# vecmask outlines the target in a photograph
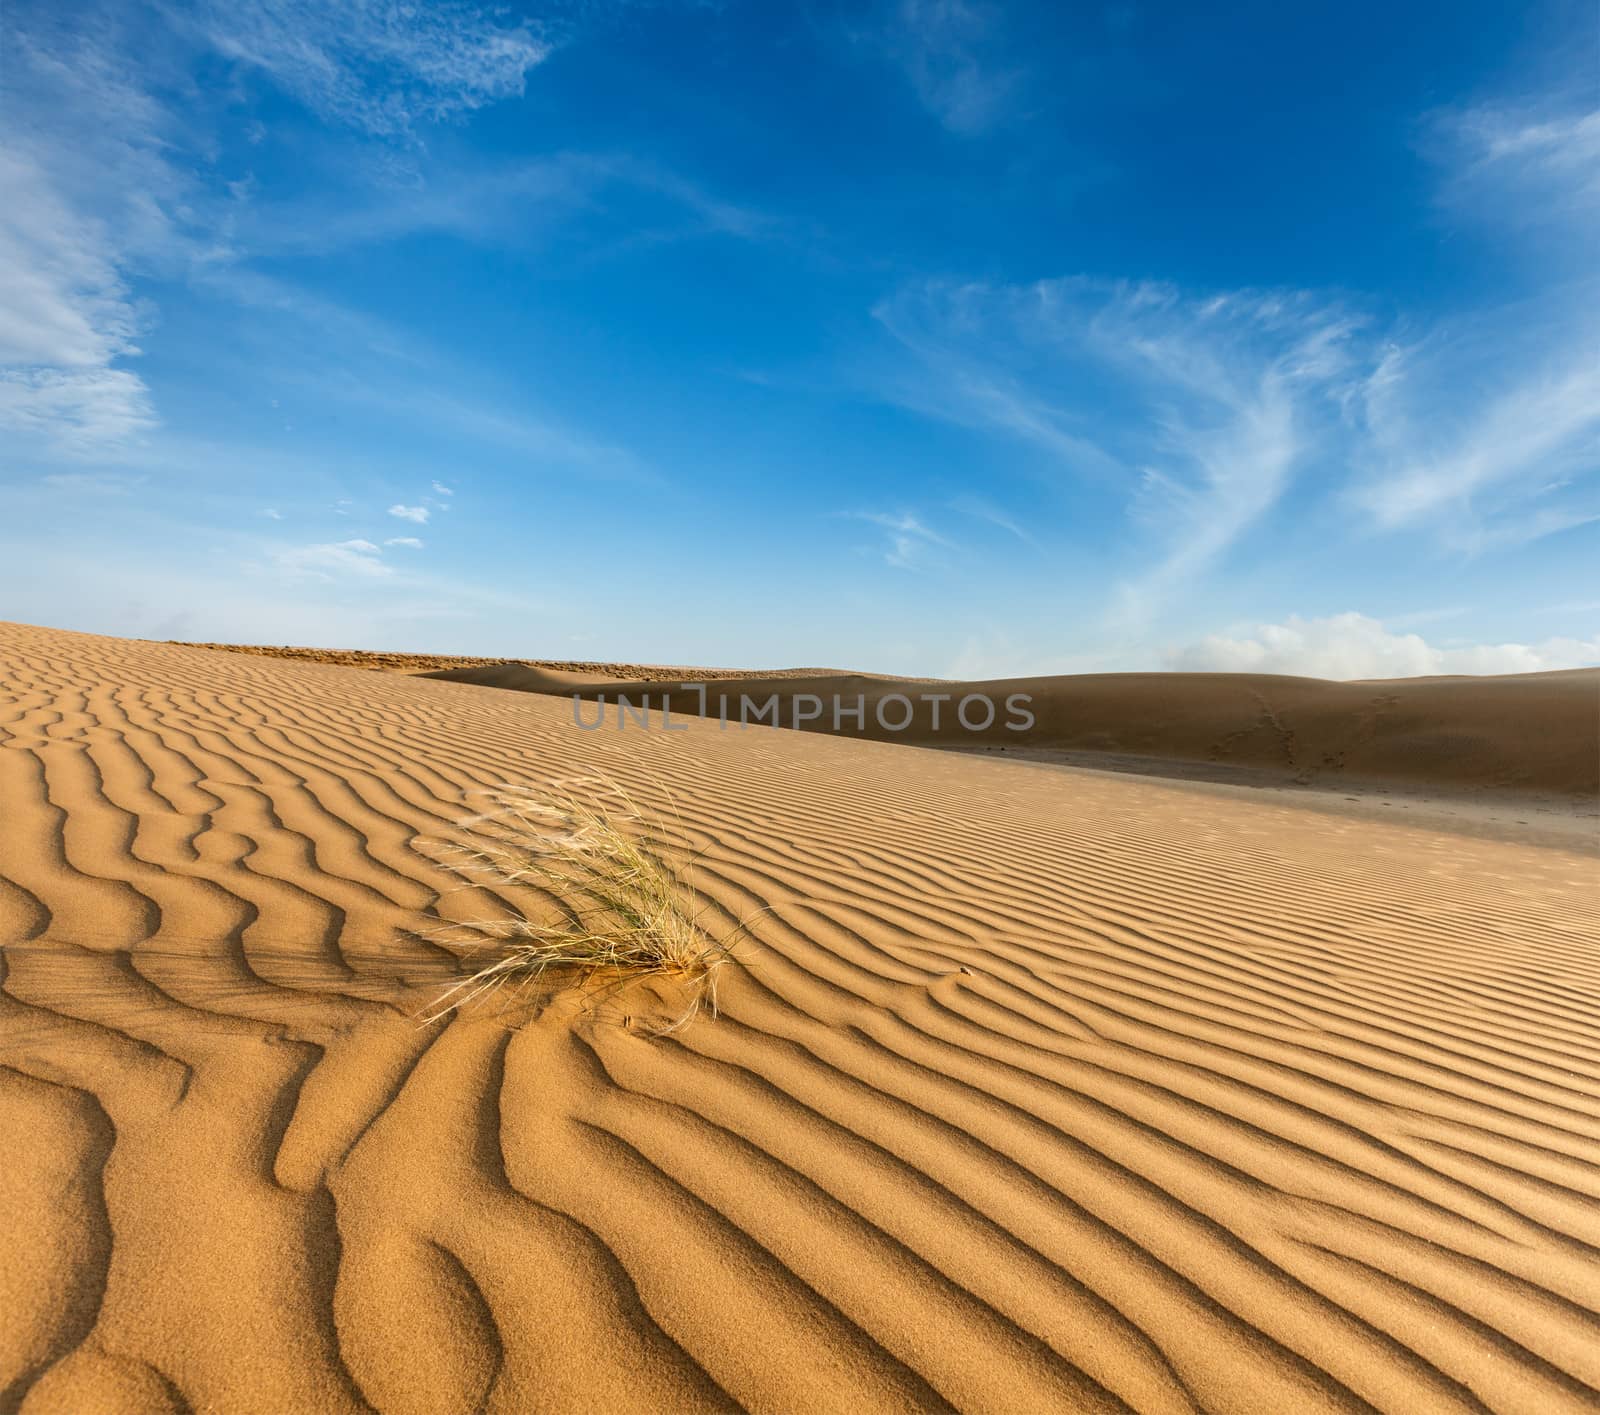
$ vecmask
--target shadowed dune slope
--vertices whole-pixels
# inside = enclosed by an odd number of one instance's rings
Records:
[[[0,1412],[890,1411],[1593,1412],[1600,1403],[1600,955],[1593,862],[1561,852],[1370,825],[1120,778],[778,731],[579,732],[557,698],[4,625],[0,661]],[[571,781],[601,771],[677,819],[712,911],[725,922],[765,908],[722,993],[723,1015],[661,1038],[643,1028],[677,1001],[636,987],[580,996],[573,988],[420,1026],[416,1016],[461,964],[422,928],[492,907],[433,864],[424,840],[456,835],[495,783]]]
[[[1089,675],[969,682],[892,680],[856,675],[760,678],[707,686],[706,713],[750,720],[776,695],[780,724],[817,731],[906,743],[1056,748],[1281,769],[1304,781],[1351,779],[1593,795],[1600,790],[1600,668],[1538,674],[1345,682],[1266,675],[1210,673]],[[651,682],[622,687],[614,680],[548,673],[516,663],[489,668],[461,668],[426,676],[548,694],[628,695],[633,703],[668,701],[674,714],[695,714],[703,701],[699,692]],[[1024,695],[1034,720],[1024,731],[1010,726],[1024,720],[1006,706],[1013,695]],[[899,704],[882,702],[889,695],[909,697],[912,714]],[[971,694],[993,703],[992,721],[983,701],[961,704]],[[944,695],[939,705],[920,700],[923,694]],[[850,713],[861,701],[862,726]]]

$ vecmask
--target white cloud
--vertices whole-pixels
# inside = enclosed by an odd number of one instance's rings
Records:
[[[550,49],[526,24],[501,23],[497,10],[456,0],[417,5],[401,0],[348,0],[332,7],[312,0],[209,0],[197,14],[172,7],[6,7],[0,11],[0,47],[5,50],[7,127],[0,145],[0,428],[61,455],[104,458],[158,427],[151,390],[125,363],[140,353],[136,337],[153,319],[130,292],[134,280],[152,274],[177,277],[234,263],[237,217],[250,206],[250,185],[207,176],[216,162],[216,143],[190,72],[214,50],[263,71],[319,113],[370,134],[400,136],[422,122],[446,119],[522,91],[524,76]],[[169,90],[186,95],[181,107],[164,97]]]
[[[1293,675],[1339,680],[1393,678],[1436,675],[1528,673],[1600,665],[1600,640],[1551,639],[1535,644],[1509,643],[1494,645],[1435,646],[1415,633],[1392,633],[1379,621],[1353,612],[1318,619],[1289,618],[1284,624],[1260,624],[1241,636],[1213,635],[1168,654],[1168,667],[1184,671],[1219,671]]]
[[[923,105],[950,131],[969,137],[991,128],[1002,116],[1019,80],[1018,70],[995,59],[994,52],[999,15],[992,7],[969,0],[899,0],[892,18],[886,20],[876,34],[878,47],[906,76]]]
[[[1488,103],[1433,115],[1426,125],[1445,203],[1515,227],[1539,262],[1540,295],[1425,322],[1398,315],[1382,329],[1311,293],[1235,291],[1205,298],[1158,284],[1061,279],[1017,286],[928,284],[909,287],[874,310],[879,321],[917,360],[879,382],[889,399],[931,417],[1025,442],[1095,495],[1118,498],[1152,541],[1147,571],[1118,587],[1123,606],[1135,620],[1196,582],[1298,491],[1335,534],[1408,532],[1472,553],[1514,546],[1600,521],[1600,287],[1594,233],[1600,210],[1600,119],[1586,75],[1583,83],[1531,100]],[[960,32],[966,6],[932,7]]]
[[[1536,539],[1600,518],[1600,501],[1589,488],[1600,459],[1600,276],[1593,233],[1600,214],[1600,110],[1594,109],[1586,78],[1582,103],[1553,90],[1536,101],[1498,101],[1432,115],[1429,145],[1444,169],[1440,197],[1447,206],[1513,232],[1523,258],[1537,261],[1542,295],[1441,322],[1421,333],[1401,333],[1381,355],[1352,409],[1362,417],[1369,441],[1355,450],[1353,499],[1384,529],[1421,525],[1469,552]]]
[[[172,142],[166,115],[129,76],[123,54],[130,44],[124,32],[88,18],[78,30],[32,36],[10,14],[0,21],[0,44],[6,48],[7,130],[0,142],[0,383],[0,426],[48,451],[71,458],[101,458],[137,441],[159,424],[147,384],[123,362],[140,354],[137,338],[151,317],[130,292],[130,271],[161,267],[188,239],[170,212],[189,195],[189,181],[167,152]]]
[[[54,190],[35,159],[19,150],[0,147],[0,254],[8,271],[0,296],[0,363],[27,365],[55,365],[78,368],[99,368],[123,353],[138,352],[133,343],[137,322],[103,227],[73,212]]]
[[[713,234],[755,238],[773,224],[762,212],[734,205],[660,165],[628,155],[570,152],[511,158],[452,152],[450,161],[434,160],[425,149],[402,153],[357,139],[359,162],[351,162],[349,181],[335,196],[315,183],[295,196],[280,192],[235,200],[227,212],[236,243],[250,251],[278,256],[329,252],[433,231],[484,245],[535,246],[562,224],[609,207],[618,191],[632,211],[625,245]]]
[[[36,158],[14,147],[0,146],[0,267],[7,273],[0,285],[0,427],[72,454],[91,453],[142,433],[155,425],[155,416],[144,381],[115,362],[140,353],[135,341],[139,320],[120,271],[110,236],[100,223],[73,210],[54,189]]]
[[[397,546],[415,549],[424,549],[424,543],[421,539],[413,537],[393,537],[386,539],[383,543],[384,547]]]
[[[952,499],[948,504],[950,508],[962,514],[1002,529],[1026,544],[1035,544],[1034,537],[1013,518],[984,498],[965,494]]]
[[[1562,225],[1587,236],[1587,221],[1600,211],[1600,110],[1592,107],[1591,86],[1585,81],[1585,103],[1548,99],[1536,104],[1488,104],[1436,114],[1431,127],[1431,145],[1450,170],[1440,194],[1447,205],[1469,209],[1485,221],[1524,229]]]
[[[390,576],[393,570],[382,561],[380,547],[366,539],[352,539],[336,543],[323,543],[280,549],[273,554],[273,561],[279,569],[293,577],[309,577],[329,580],[344,576],[370,578]]]
[[[1591,287],[1473,328],[1448,329],[1407,348],[1391,347],[1361,391],[1359,404],[1371,442],[1358,455],[1363,470],[1354,497],[1385,529],[1425,521],[1441,527],[1453,541],[1472,547],[1495,539],[1494,524],[1526,530],[1528,539],[1590,518],[1588,512],[1571,515],[1572,488],[1600,465],[1600,317],[1593,314],[1600,287]]]
[[[1543,297],[1387,336],[1339,305],[1303,292],[1239,291],[1199,298],[1160,284],[1061,279],[1024,286],[922,284],[881,303],[874,314],[917,362],[879,385],[890,398],[920,413],[1024,442],[1093,494],[1119,500],[1148,546],[1146,568],[1117,587],[1124,623],[1143,619],[1222,560],[1246,536],[1279,512],[1289,491],[1303,485],[1344,533],[1414,531],[1468,553],[1521,544],[1600,520],[1600,280],[1565,284]]]
[[[527,72],[547,58],[551,47],[524,24],[502,24],[495,10],[456,0],[432,0],[425,6],[397,0],[348,0],[333,6],[318,0],[217,0],[202,7],[195,26],[222,55],[267,73],[275,83],[322,117],[381,137],[407,134],[417,123],[447,119],[522,93]]]
[[[454,495],[454,489],[434,480],[431,484],[434,492],[443,496],[450,497]]]
[[[868,512],[840,512],[839,518],[866,522],[882,528],[886,533],[886,543],[883,553],[885,563],[895,568],[908,569],[923,568],[928,562],[935,547],[952,548],[951,542],[927,526],[916,516],[908,512],[890,513]]]
[[[910,402],[931,415],[1004,433],[1040,448],[1072,475],[1117,486],[1135,520],[1159,543],[1155,564],[1136,582],[1124,587],[1132,608],[1157,599],[1207,566],[1275,506],[1296,473],[1320,450],[1354,374],[1357,321],[1338,307],[1300,292],[1242,291],[1196,298],[1161,284],[1060,279],[1025,286],[923,285],[878,306],[876,317],[924,365]]]
[[[388,514],[393,517],[421,524],[427,523],[430,518],[430,510],[425,506],[410,506],[402,504],[396,504],[388,507]]]
[[[592,193],[608,182],[659,193],[699,231],[752,232],[758,220],[639,158],[573,153],[489,167],[430,160],[415,136],[425,122],[448,119],[522,91],[527,72],[547,55],[555,36],[493,4],[451,0],[419,6],[406,0],[202,0],[198,8],[165,3],[146,6],[0,6],[7,112],[0,153],[0,432],[28,438],[41,454],[84,460],[131,456],[159,426],[157,400],[133,366],[140,332],[157,324],[157,311],[133,293],[147,276],[182,282],[249,307],[246,333],[297,367],[290,345],[320,324],[318,353],[341,372],[362,356],[383,361],[383,378],[349,380],[347,396],[400,405],[410,419],[462,424],[472,435],[603,475],[639,477],[646,472],[631,454],[521,413],[462,402],[440,392],[457,370],[440,370],[430,345],[252,270],[249,259],[317,244],[355,243],[435,228],[483,240],[523,240],[546,214],[592,209]],[[236,110],[251,72],[266,73],[321,115],[354,130],[320,137],[323,165],[350,175],[335,194],[308,178],[305,201],[276,210],[225,161],[223,104]],[[405,366],[430,372],[408,388],[393,378]],[[217,80],[217,52],[236,60],[229,83]]]
[[[170,525],[141,521],[135,534],[126,523],[85,518],[70,535],[41,536],[26,518],[0,518],[0,601],[17,621],[62,625],[90,632],[151,638],[429,649],[443,640],[468,653],[493,654],[504,644],[508,625],[545,624],[554,639],[570,618],[562,607],[491,585],[401,573],[386,575],[345,570],[340,557],[304,556],[309,568],[294,571],[290,547],[267,545],[254,534],[219,525],[210,539],[196,540],[192,524]],[[290,554],[290,567],[280,563],[279,554]]]

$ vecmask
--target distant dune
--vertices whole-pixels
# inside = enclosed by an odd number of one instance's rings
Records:
[[[716,679],[754,676],[749,670],[718,668],[608,663],[582,660],[510,660],[494,657],[445,655],[293,646],[239,645],[191,642],[182,646],[326,665],[363,668],[377,671],[416,674],[437,670],[521,667],[544,669],[594,678],[618,678],[648,681],[697,678]],[[760,677],[824,676],[838,671],[816,668],[760,670]]]
[[[1591,1415],[1600,1405],[1600,895],[1590,856],[1326,815],[1162,782],[769,729],[581,732],[561,698],[427,678],[3,625],[0,654],[0,1413],[79,1415],[788,1411],[817,1415],[941,1411],[1260,1415]],[[694,852],[698,896],[713,927],[751,920],[712,1017],[654,1036],[682,1003],[667,987],[549,984],[428,1022],[441,989],[481,962],[438,933],[442,923],[553,908],[524,890],[466,891],[430,842],[478,839],[487,791],[504,782],[596,792],[603,777],[629,790],[670,859]],[[1323,762],[1572,784],[1591,677],[1350,685],[1217,677],[1039,681],[1040,732],[1058,740]]]
[[[759,709],[775,694],[778,720],[787,727],[814,708],[805,698],[821,699],[822,712],[799,723],[804,730],[834,732],[833,705],[865,699],[864,726],[841,714],[840,734],[927,745],[1049,748],[1279,769],[1302,782],[1336,783],[1342,778],[1588,796],[1600,792],[1600,668],[1519,676],[1344,682],[1248,674],[1111,674],[969,682],[891,680],[851,674],[780,678],[751,676],[708,690],[708,714],[718,716],[720,696],[737,723],[744,697]],[[540,693],[645,700],[644,686],[555,674],[517,664],[440,670],[427,676]],[[659,705],[665,695],[675,715],[693,714],[701,703],[700,694],[657,681],[649,685],[648,700]],[[993,723],[971,731],[959,718],[961,699],[975,694],[995,705]],[[1024,732],[1006,725],[1024,720],[1006,704],[1021,694],[1035,722]],[[883,700],[894,695],[910,699],[914,713],[903,731],[887,730],[906,717],[907,708]],[[965,709],[968,723],[985,722],[986,703],[976,700]],[[941,695],[938,724],[923,694]]]

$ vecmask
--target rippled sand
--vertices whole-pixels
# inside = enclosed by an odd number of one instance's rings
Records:
[[[1592,857],[1332,815],[1155,781],[774,730],[580,733],[557,697],[5,625],[0,645],[0,1411],[51,1412],[875,1410],[1594,1411],[1600,1403],[1600,902]],[[488,786],[598,774],[620,781],[703,850],[697,882],[723,922],[764,910],[721,992],[722,1015],[661,1038],[649,1032],[680,1000],[641,988],[561,989],[424,1025],[418,1016],[463,965],[421,930],[493,905],[439,868],[421,842],[456,836]]]

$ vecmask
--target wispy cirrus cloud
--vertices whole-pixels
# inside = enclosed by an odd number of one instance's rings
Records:
[[[1020,286],[924,283],[906,288],[875,310],[880,323],[916,358],[916,373],[885,380],[885,395],[924,414],[1030,443],[1070,475],[1121,494],[1130,519],[1159,542],[1150,570],[1121,586],[1128,606],[1147,604],[1221,560],[1246,533],[1266,520],[1302,475],[1343,522],[1344,534],[1409,532],[1469,554],[1515,546],[1600,519],[1600,282],[1593,243],[1578,241],[1579,261],[1553,263],[1539,293],[1424,322],[1396,313],[1381,321],[1311,292],[1188,293],[1160,283],[1061,279]],[[1600,114],[1487,105],[1434,118],[1453,143],[1440,151],[1446,194],[1516,211],[1519,226],[1580,235],[1600,210]]]
[[[640,220],[669,233],[753,235],[761,220],[672,172],[625,154],[558,153],[499,164],[431,161],[421,140],[429,127],[522,93],[527,77],[571,29],[511,18],[494,4],[455,0],[422,6],[391,0],[354,0],[332,7],[301,0],[208,0],[204,3],[89,4],[66,11],[24,1],[0,10],[0,38],[7,55],[7,127],[0,144],[0,364],[0,423],[42,456],[104,457],[124,452],[161,426],[156,396],[138,369],[141,334],[159,323],[159,312],[134,292],[151,275],[291,321],[309,316],[359,349],[419,361],[416,342],[251,267],[256,260],[367,244],[432,231],[483,242],[525,242],[529,233],[584,212],[603,187],[638,197]],[[337,186],[302,181],[273,192],[218,159],[254,75],[274,85],[324,123],[316,141]],[[220,57],[234,65],[233,83],[208,88],[195,79]],[[594,460],[622,463],[603,449]]]
[[[413,153],[396,172],[362,154],[350,164],[335,202],[326,190],[314,187],[285,198],[258,194],[230,214],[237,242],[252,251],[275,255],[318,254],[435,233],[485,245],[533,246],[548,240],[566,224],[592,214],[597,206],[625,203],[639,211],[638,228],[629,234],[636,240],[712,234],[755,236],[766,224],[758,213],[714,197],[696,184],[649,163],[625,155],[570,151],[508,160],[446,165]]]
[[[875,310],[880,323],[917,357],[924,376],[918,404],[937,415],[1029,442],[1055,460],[1066,474],[1095,480],[1123,497],[1130,517],[1157,541],[1156,557],[1141,579],[1124,587],[1135,599],[1154,597],[1209,564],[1276,505],[1294,475],[1316,455],[1352,379],[1360,319],[1336,304],[1299,292],[1246,291],[1195,297],[1168,285],[1071,278],[1018,286],[924,284],[904,291]]]
[[[1020,525],[1014,518],[985,498],[969,494],[964,494],[954,498],[948,503],[949,509],[980,522],[997,527],[1027,545],[1036,545],[1035,537]]]
[[[1001,11],[978,0],[899,0],[870,33],[873,44],[902,72],[923,105],[950,131],[963,136],[977,136],[1002,120],[1020,77],[1020,69],[1000,56]]]
[[[450,117],[521,90],[523,75],[549,51],[526,27],[503,27],[489,10],[461,2],[421,8],[388,0],[356,0],[335,9],[294,0],[242,0],[192,11],[177,6],[83,7],[68,16],[46,7],[10,5],[0,17],[0,41],[7,53],[8,124],[0,143],[0,317],[0,425],[43,453],[94,458],[126,445],[159,425],[146,381],[128,363],[141,353],[137,338],[153,317],[131,293],[134,279],[235,259],[228,215],[238,193],[204,176],[213,139],[202,118],[168,104],[158,90],[212,49],[266,71],[317,112],[370,134],[398,134],[421,122]]]
[[[139,354],[137,339],[142,320],[119,266],[111,236],[99,219],[74,209],[58,192],[36,156],[18,145],[0,146],[0,265],[8,273],[0,283],[0,428],[70,456],[88,455],[139,435],[155,425],[155,414],[145,382],[121,362]]]
[[[1429,118],[1426,146],[1444,171],[1439,197],[1448,207],[1469,212],[1478,219],[1523,230],[1562,225],[1578,236],[1600,211],[1600,109],[1594,105],[1591,86],[1586,83],[1580,97],[1549,97],[1537,102],[1488,103],[1445,110]]]
[[[1591,482],[1600,465],[1600,344],[1600,283],[1590,282],[1551,298],[1472,321],[1445,324],[1409,344],[1390,344],[1360,390],[1359,407],[1365,437],[1352,461],[1359,471],[1351,496],[1384,529],[1424,526],[1463,549],[1537,538],[1600,516],[1600,501]]]
[[[511,22],[498,10],[458,0],[433,0],[425,6],[393,0],[348,0],[334,7],[314,0],[232,0],[203,4],[186,24],[221,55],[262,73],[325,120],[345,124],[376,136],[408,135],[419,123],[444,121],[522,92],[527,73],[547,58],[553,46],[525,20]]]
[[[431,512],[427,506],[412,506],[401,503],[390,505],[387,514],[392,517],[413,522],[417,524],[426,524],[430,518]]]
[[[838,518],[871,524],[884,532],[882,555],[885,564],[898,569],[923,569],[939,551],[953,549],[952,542],[931,528],[918,516],[908,511],[890,512],[849,511],[836,513]]]
[[[381,548],[369,540],[356,538],[340,542],[320,543],[276,549],[272,555],[272,561],[278,570],[291,577],[305,577],[328,580],[351,576],[359,578],[383,578],[394,574],[393,569],[383,561]]]
[[[1357,547],[1402,534],[1457,556],[1489,555],[1600,520],[1600,252],[1592,237],[1600,205],[1600,119],[1588,84],[1533,98],[1507,97],[1438,111],[1423,118],[1424,150],[1440,164],[1436,193],[1449,218],[1494,226],[1533,258],[1502,295],[1424,317],[1376,297],[1303,291],[1195,290],[1155,281],[1071,277],[1027,283],[911,281],[873,310],[900,350],[874,373],[875,392],[902,407],[1029,449],[998,474],[1034,478],[1044,469],[1097,506],[1120,506],[1134,561],[1117,589],[1123,610],[1138,617],[1196,588],[1271,527],[1302,534],[1306,511],[1316,516],[1327,541]]]
[[[1484,102],[1430,115],[1428,150],[1441,166],[1440,199],[1452,211],[1507,233],[1534,262],[1537,293],[1438,320],[1430,327],[1397,332],[1381,352],[1358,404],[1369,440],[1359,451],[1354,499],[1385,529],[1424,526],[1466,551],[1526,542],[1600,518],[1600,338],[1600,250],[1593,239],[1600,212],[1600,116],[1587,83],[1579,92]]]

